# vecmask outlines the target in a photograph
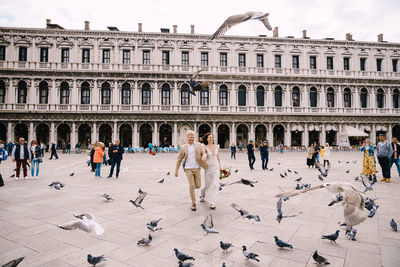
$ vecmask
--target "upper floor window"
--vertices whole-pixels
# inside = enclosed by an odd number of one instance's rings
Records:
[[[240,85],[238,88],[238,105],[241,106],[246,106],[246,87],[244,85]]]
[[[366,58],[360,58],[360,69],[361,71],[365,71],[366,69]]]
[[[27,85],[25,81],[20,81],[18,84],[18,103],[24,104],[27,103]]]
[[[150,105],[151,103],[151,94],[150,85],[147,83],[146,83],[142,85],[142,104],[145,105]]]
[[[256,58],[256,62],[258,63],[256,63],[258,68],[263,68],[264,66],[264,55],[262,54],[257,54]]]
[[[361,108],[367,108],[367,103],[368,93],[367,89],[363,88],[362,87],[360,94],[360,102]]]
[[[334,100],[335,96],[334,89],[332,88],[328,88],[327,91],[327,106],[330,107],[334,107],[335,105],[335,98]]]
[[[164,105],[170,105],[170,88],[169,84],[165,83],[162,86],[162,91],[161,89],[162,93],[161,104]]]
[[[47,47],[44,47],[40,48],[40,62],[48,62],[48,49]]]
[[[208,52],[201,52],[201,66],[208,66],[209,62],[208,64]]]
[[[377,71],[381,71],[382,69],[382,60],[383,59],[380,58],[376,59],[376,61]]]
[[[209,105],[209,90],[207,89],[205,89],[200,91],[200,105]]]
[[[101,104],[107,105],[111,104],[111,87],[109,83],[107,82],[106,82],[102,84],[101,93]]]
[[[393,92],[393,108],[399,108],[399,104],[400,94],[398,89],[394,89]]]
[[[227,106],[228,104],[228,89],[226,85],[221,85],[219,89],[219,105],[222,106]]]
[[[39,103],[42,104],[48,104],[48,83],[44,81],[41,81],[39,85]]]
[[[295,69],[299,69],[299,56],[297,55],[293,55],[292,58],[292,67]]]
[[[5,99],[6,89],[5,82],[2,80],[0,80],[0,103],[3,103],[1,104],[5,103]]]
[[[274,59],[275,57],[274,63],[275,61],[275,68],[280,68],[282,67],[281,60],[281,55],[275,55]]]
[[[264,87],[260,85],[257,87],[256,96],[257,102],[257,106],[264,106]]]
[[[189,88],[188,84],[183,84],[181,87],[181,105],[190,105],[190,97]]]
[[[62,82],[60,86],[60,104],[69,104],[69,94],[70,96],[69,84],[66,82]]]
[[[392,66],[393,72],[397,72],[398,59],[392,59]],[[1,56],[0,59],[1,61]]]
[[[299,107],[300,105],[300,90],[297,86],[293,88],[292,97],[292,105],[295,107]]]
[[[169,51],[162,51],[162,64],[165,65],[169,65],[170,63],[170,55]]]
[[[182,66],[188,66],[189,64],[189,52],[185,51],[183,53],[182,51],[181,58],[182,56],[181,60]]]
[[[344,70],[350,70],[350,59],[349,57],[345,57],[343,58],[344,66]]]
[[[4,46],[0,46],[0,61],[4,61],[6,58],[6,47]]]
[[[131,103],[131,88],[129,83],[125,83],[122,85],[121,96],[121,104],[124,105],[130,105]]]
[[[317,107],[317,89],[314,87],[313,86],[310,90],[310,107]]]
[[[143,64],[147,65],[150,64],[150,51],[146,50],[144,50],[143,53]]]
[[[350,108],[352,106],[351,97],[351,90],[349,88],[345,88],[344,91],[343,97],[344,105],[345,108]]]
[[[61,62],[66,63],[70,61],[70,52],[69,48],[62,48],[61,51]]]
[[[81,104],[85,105],[86,104],[90,104],[90,87],[88,82],[83,82],[81,86]]]
[[[123,50],[122,53],[123,51],[122,56],[122,60],[123,64],[130,64],[130,59],[131,55],[130,50]]]
[[[279,86],[275,87],[274,97],[275,99],[275,106],[277,107],[281,107],[282,105],[282,88]]]
[[[333,57],[327,57],[327,69],[329,70],[333,70],[334,67],[333,62]]]
[[[27,47],[19,47],[19,61],[27,61]]]
[[[310,69],[316,69],[317,67],[317,63],[316,56],[310,56]]]
[[[82,63],[90,63],[90,49],[82,49]]]
[[[377,96],[376,94],[377,100],[376,98],[377,102],[377,108],[384,108],[384,93],[383,89],[378,89],[377,92]]]
[[[110,49],[103,49],[102,62],[104,64],[109,64],[110,62],[111,53],[110,55]]]
[[[238,55],[238,66],[241,67],[246,67],[246,55],[242,53]]]
[[[220,66],[223,67],[227,67],[228,62],[227,61],[227,53],[220,53]]]

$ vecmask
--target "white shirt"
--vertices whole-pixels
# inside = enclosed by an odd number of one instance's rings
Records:
[[[195,150],[195,145],[193,144],[191,145],[189,144],[187,145],[188,149],[187,155],[184,168],[187,169],[193,169],[200,168],[200,166],[197,161],[196,159]]]

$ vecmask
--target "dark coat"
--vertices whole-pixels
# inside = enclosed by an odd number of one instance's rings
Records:
[[[121,160],[123,159],[123,155],[122,155],[124,152],[123,146],[120,143],[118,151],[119,152],[113,153],[114,150],[116,150],[116,145],[112,145],[109,149],[109,157],[110,159],[114,159],[114,157],[117,153],[119,155],[119,159]]]

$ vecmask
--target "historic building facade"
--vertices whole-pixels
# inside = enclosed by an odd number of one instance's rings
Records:
[[[377,134],[384,133],[387,137],[400,136],[400,71],[400,43],[386,43],[380,35],[378,42],[362,42],[351,40],[351,34],[342,40],[283,37],[268,37],[228,36],[208,42],[208,35],[195,34],[193,25],[191,34],[177,33],[176,25],[173,32],[150,33],[141,31],[141,24],[137,32],[122,32],[115,28],[106,31],[90,30],[87,21],[84,30],[68,30],[48,21],[45,29],[0,27],[0,140],[13,140],[23,135],[27,140],[36,139],[46,143],[53,142],[85,145],[96,140],[107,142],[120,138],[124,145],[145,146],[150,142],[167,145],[178,145],[182,143],[187,130],[192,129],[199,135],[212,131],[221,147],[226,148],[232,143],[246,142],[250,139],[268,139],[271,145],[306,146],[311,142],[338,144],[345,126],[351,126],[366,132],[375,144]],[[187,93],[188,81],[193,73],[201,69],[199,81],[210,80],[210,89],[199,92],[194,96]]]

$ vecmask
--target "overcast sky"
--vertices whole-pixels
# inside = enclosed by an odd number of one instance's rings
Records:
[[[260,11],[270,13],[269,18],[272,27],[279,26],[279,36],[290,36],[301,37],[303,28],[307,30],[310,38],[322,38],[331,37],[342,40],[348,32],[353,34],[353,39],[364,41],[376,41],[379,33],[384,33],[384,40],[391,42],[400,42],[400,0],[277,0],[273,1],[265,0],[164,0],[23,0],[0,0],[0,26],[33,27],[45,28],[45,19],[48,18],[67,29],[83,29],[85,20],[89,20],[91,29],[96,30],[104,30],[108,26],[116,26],[122,31],[137,31],[137,22],[143,22],[143,31],[157,32],[163,27],[172,29],[172,25],[178,24],[178,32],[190,32],[190,25],[195,23],[195,33],[212,34],[226,18],[231,15],[248,11]],[[272,37],[272,32],[268,32],[261,22],[255,21],[250,21],[234,27],[227,32],[228,35],[245,35],[256,36],[262,34]]]

